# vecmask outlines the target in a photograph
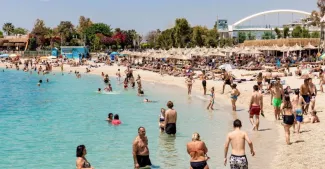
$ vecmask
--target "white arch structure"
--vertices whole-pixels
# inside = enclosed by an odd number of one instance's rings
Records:
[[[271,10],[258,13],[251,15],[238,21],[231,26],[234,27],[244,22],[253,18],[267,14],[278,13],[294,13],[306,15],[311,15],[311,13],[303,11],[297,10],[284,9],[281,9],[277,10]]]

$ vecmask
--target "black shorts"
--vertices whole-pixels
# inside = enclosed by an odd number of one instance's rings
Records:
[[[168,134],[176,134],[176,123],[168,123],[167,125],[166,123],[165,132]]]
[[[141,155],[136,155],[137,159],[137,161],[140,167],[151,166],[152,164],[151,165],[151,161],[148,154],[147,156]]]
[[[269,84],[271,84],[271,79],[265,79],[265,82]]]
[[[229,80],[225,80],[225,84],[227,85],[231,85],[231,81],[228,79]]]
[[[202,86],[205,87],[206,87],[206,80],[203,80],[202,82]]]

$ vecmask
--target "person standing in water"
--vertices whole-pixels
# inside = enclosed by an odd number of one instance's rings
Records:
[[[245,141],[247,142],[250,148],[251,155],[254,156],[255,154],[252,141],[251,141],[246,132],[240,130],[242,126],[242,124],[240,120],[236,119],[233,123],[234,131],[228,133],[226,140],[224,152],[224,164],[226,167],[227,161],[227,156],[229,145],[230,143],[232,148],[232,153],[229,159],[230,167],[232,169],[248,169],[248,161],[245,154]]]
[[[263,96],[259,91],[259,87],[256,85],[254,85],[253,88],[254,91],[253,92],[249,106],[249,111],[248,111],[251,124],[253,125],[253,130],[257,130],[258,132],[259,126],[259,119],[260,111],[263,117]],[[255,123],[254,120],[254,115],[255,117]]]
[[[303,105],[305,105],[306,104],[303,98],[303,97],[300,96],[299,91],[300,90],[296,90],[294,92],[295,94],[294,98],[292,100],[293,109],[294,109],[296,115],[297,129],[296,131],[299,135],[300,131],[300,126],[303,121]],[[294,128],[295,130],[295,125]]]
[[[143,167],[152,166],[151,161],[149,156],[148,139],[146,135],[146,131],[144,127],[139,127],[138,130],[138,135],[135,139],[133,143],[133,151],[132,151],[134,163],[134,168],[136,169],[140,169],[138,168]]]
[[[120,69],[119,68],[116,74],[118,82],[119,80],[120,82],[121,76]]]
[[[113,121],[113,113],[109,113],[108,115],[108,119],[107,117],[106,121],[111,122]]]
[[[194,133],[192,136],[192,141],[187,144],[187,151],[191,158],[190,163],[191,169],[209,169],[209,167],[207,163],[207,161],[209,158],[207,155],[208,150],[204,142],[200,140],[200,136],[198,133]]]
[[[231,87],[232,89],[230,99],[231,97],[232,109],[235,113],[236,109],[236,102],[238,98],[240,95],[240,93],[238,89],[236,88],[237,86],[236,84],[232,84]]]
[[[192,87],[193,83],[195,82],[191,75],[188,75],[188,76],[185,81],[187,85],[188,89],[188,95],[191,95]]]
[[[206,95],[206,87],[207,85],[205,72],[204,71],[202,79],[202,83],[203,91],[204,95]]]
[[[83,145],[79,145],[76,150],[76,158],[77,156],[76,163],[76,168],[79,169],[94,169],[91,165],[87,160],[85,157],[87,153],[86,147]]]
[[[293,108],[292,104],[290,100],[290,96],[286,95],[288,96],[285,96],[284,101],[281,106],[281,108],[283,112],[283,121],[282,125],[284,126],[286,142],[289,146],[290,142],[290,129],[291,127],[294,123],[296,118],[293,112]]]
[[[163,108],[161,108],[161,111],[159,117],[159,124],[160,132],[164,132],[164,130],[165,126],[164,128],[165,114],[166,110]]]
[[[207,110],[211,110],[209,109],[214,110],[213,108],[215,95],[214,86],[213,88],[212,86],[211,91],[210,98],[211,96],[210,101],[207,107]]]
[[[173,102],[169,101],[168,102],[167,104],[168,110],[166,110],[165,115],[165,132],[170,135],[175,135],[176,133],[176,126],[177,118],[177,114],[176,110],[173,109]]]

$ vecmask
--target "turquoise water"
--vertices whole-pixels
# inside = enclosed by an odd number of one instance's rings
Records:
[[[16,169],[27,168],[35,168],[50,169],[54,168],[71,169],[75,168],[75,148],[80,144],[86,145],[88,153],[86,157],[96,169],[116,168],[133,169],[132,148],[132,143],[137,134],[138,126],[145,126],[149,142],[150,157],[155,168],[168,169],[181,169],[189,168],[189,157],[186,150],[186,143],[190,141],[193,132],[199,132],[203,141],[207,144],[209,150],[208,155],[212,158],[208,162],[211,168],[221,168],[223,164],[223,147],[226,134],[231,128],[233,118],[230,112],[224,109],[230,110],[229,106],[216,105],[217,111],[205,111],[207,103],[203,96],[197,97],[198,93],[188,98],[186,89],[148,82],[143,82],[145,93],[150,100],[156,100],[156,103],[142,103],[143,98],[136,96],[136,90],[132,89],[125,91],[115,79],[111,77],[114,94],[97,94],[96,91],[98,87],[104,88],[101,77],[93,75],[82,75],[82,79],[76,79],[73,74],[39,76],[35,73],[30,75],[21,71],[6,71],[0,73],[0,133],[1,137],[0,152],[1,163],[0,168]],[[169,100],[173,101],[178,114],[177,133],[176,138],[161,134],[158,129],[158,120],[160,108],[164,107]],[[105,120],[109,112],[118,113],[123,124],[119,126],[111,126]],[[43,79],[43,83],[40,88],[36,85],[39,79]],[[49,83],[45,82],[46,78],[50,79]],[[250,126],[247,122],[243,126]]]
[[[36,168],[49,169],[55,167],[67,169],[75,167],[75,150],[77,145],[85,144],[88,151],[87,158],[96,169],[113,168],[133,168],[132,151],[132,142],[137,134],[137,128],[142,125],[146,128],[149,141],[150,157],[155,167],[164,169],[173,168],[189,168],[189,158],[186,151],[186,143],[191,140],[192,133],[196,131],[200,133],[203,141],[206,137],[206,143],[209,147],[210,155],[213,159],[209,164],[214,167],[222,163],[215,158],[221,154],[223,147],[217,144],[223,142],[226,130],[221,130],[222,126],[228,126],[227,121],[218,120],[222,115],[217,116],[215,112],[208,112],[203,109],[207,102],[203,99],[187,98],[186,90],[171,86],[161,85],[143,81],[145,93],[149,99],[159,101],[155,103],[142,103],[143,98],[137,97],[135,90],[130,89],[126,91],[116,82],[115,78],[111,78],[114,91],[121,94],[109,95],[95,93],[98,87],[104,88],[104,84],[99,76],[83,75],[81,79],[76,79],[73,74],[40,76],[36,74],[30,75],[21,71],[7,71],[0,74],[0,128],[1,142],[0,146],[1,158],[0,168],[18,169],[23,168]],[[172,100],[178,113],[178,131],[176,138],[168,137],[164,134],[161,135],[158,129],[158,118],[161,107],[165,107],[167,100]],[[123,124],[117,127],[109,125],[105,120],[109,112],[118,113]],[[42,77],[43,83],[40,88],[36,84]],[[49,83],[44,82],[46,78],[50,79]]]

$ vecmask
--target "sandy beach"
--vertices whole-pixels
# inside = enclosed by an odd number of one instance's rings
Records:
[[[270,95],[264,95],[264,107],[265,119],[271,123],[274,130],[277,130],[278,135],[266,139],[273,139],[266,142],[270,144],[274,143],[271,150],[267,149],[267,148],[262,151],[256,150],[256,154],[257,158],[250,163],[250,166],[254,166],[259,160],[256,159],[262,159],[271,163],[270,168],[281,169],[291,168],[304,169],[318,169],[325,168],[322,165],[325,161],[322,157],[321,151],[325,144],[325,137],[324,132],[325,126],[324,122],[325,117],[323,112],[318,113],[321,123],[311,124],[312,123],[303,124],[301,129],[302,133],[300,135],[292,133],[292,127],[291,130],[291,145],[286,145],[284,135],[284,130],[281,124],[282,121],[275,121],[274,118],[273,108],[270,104]],[[184,78],[180,77],[175,77],[166,75],[162,76],[156,73],[135,69],[134,71],[134,75],[140,74],[141,78],[146,81],[171,85],[175,85],[184,88],[182,92],[186,93],[187,92]],[[250,96],[253,90],[252,86],[256,84],[256,81],[249,81],[238,84],[237,88],[240,90],[241,94],[237,102],[237,106],[244,109],[244,110],[239,113],[247,113]],[[216,90],[216,99],[219,102],[230,105],[230,101],[229,97],[230,87],[226,86],[225,94],[221,95],[223,81],[217,81],[207,80],[207,89],[209,89],[213,86]],[[114,76],[118,68],[124,73],[125,67],[120,66],[102,66],[98,68],[92,68],[90,74],[100,75],[103,72],[110,76]],[[297,88],[303,83],[303,79],[298,79],[298,77],[293,76],[289,77],[280,78],[286,81],[286,85],[289,85],[292,89]],[[238,78],[252,78],[252,76],[241,77],[241,74],[256,73],[259,71],[232,70],[232,73]],[[325,104],[321,104],[321,100],[324,98],[324,94],[319,92],[316,101],[316,110],[320,111],[325,108]],[[86,70],[86,66],[76,67],[71,67],[65,64],[64,69],[65,72],[74,71],[76,70],[83,74]],[[196,80],[193,86],[193,90],[197,92],[203,93],[202,85],[200,80]],[[312,80],[319,90],[319,79]],[[0,63],[0,67],[4,68],[9,63]],[[60,67],[53,67],[53,71],[60,71]],[[269,154],[268,154],[269,151],[274,153]],[[229,114],[231,114],[231,110],[229,110]],[[266,145],[265,147],[271,147]],[[275,155],[270,157],[273,154]]]

